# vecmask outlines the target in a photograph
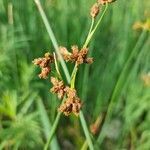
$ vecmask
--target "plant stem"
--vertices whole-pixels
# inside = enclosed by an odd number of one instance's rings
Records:
[[[61,65],[63,69],[65,75],[68,83],[70,82],[70,77],[69,72],[65,63],[65,62],[62,57],[60,53],[58,44],[53,32],[49,22],[48,21],[47,17],[44,11],[40,2],[40,0],[34,0],[34,1],[36,4],[41,16],[43,20],[43,22],[47,30],[49,36],[55,49],[56,53],[58,56],[60,60]]]
[[[93,30],[91,28],[87,38],[83,47],[87,47],[95,32],[102,20],[107,10],[108,6],[108,4],[106,4],[105,8],[101,16],[95,26]],[[91,22],[93,22],[91,26],[93,27],[94,21]]]
[[[94,150],[94,148],[90,135],[86,122],[82,111],[81,109],[79,115],[82,127],[84,131],[84,133],[86,137],[87,142],[89,146],[90,150]],[[75,86],[75,82],[77,71],[77,63],[76,63],[72,73],[71,86],[71,88],[74,88]]]
[[[57,55],[53,52],[54,59],[55,67],[57,73],[60,79],[62,79],[62,77],[60,73],[57,61],[56,56]]]
[[[93,28],[95,19],[92,17],[91,24],[89,32],[87,36],[87,38],[85,42],[86,44],[86,42],[88,39],[89,35],[90,35]],[[84,49],[86,46],[86,45],[85,43],[83,47]]]
[[[83,145],[82,144],[81,150],[87,150],[88,148],[88,144],[86,139]]]
[[[56,39],[49,23],[45,13],[43,10],[43,9],[39,0],[34,0],[37,6],[44,23],[44,24],[46,28],[53,45],[55,49],[56,53],[60,59],[60,62],[66,77],[68,83],[71,83],[71,87],[74,88],[75,84],[75,80],[78,68],[76,63],[71,77],[73,78],[71,79],[69,73],[69,72],[65,63],[59,51],[59,48]],[[94,150],[94,149],[91,138],[90,137],[90,133],[89,133],[87,125],[82,111],[80,111],[79,115],[84,132],[89,146],[90,150]],[[50,133],[47,143],[45,145],[44,150],[47,150],[53,136],[55,132],[58,125],[59,119],[60,121],[61,112],[58,112],[58,113],[55,120]],[[92,28],[93,30],[94,20],[93,18],[92,21],[91,26],[89,31],[88,36],[85,43],[83,47],[86,47],[91,39],[96,29],[100,23],[105,13],[107,6],[107,4],[105,10],[103,13],[95,27],[93,31]],[[64,101],[63,99],[62,104]],[[70,78],[71,80],[70,82]]]
[[[50,143],[56,130],[59,120],[60,120],[61,112],[58,112],[52,127],[51,130],[49,137],[46,144],[45,145],[44,150],[47,150]]]
[[[44,147],[44,150],[47,150],[50,143],[53,137],[58,125],[60,119],[61,113],[62,112],[58,112],[56,116],[55,120],[52,126],[51,131],[49,135],[48,139]],[[63,104],[65,100],[65,96],[64,99],[63,98],[62,102]]]
[[[86,137],[88,145],[89,145],[90,150],[94,150],[94,148],[90,135],[89,130],[88,130],[86,122],[82,111],[81,110],[79,114],[81,123]]]

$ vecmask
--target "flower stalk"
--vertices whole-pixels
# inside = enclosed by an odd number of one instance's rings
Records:
[[[75,89],[75,85],[76,77],[78,69],[80,64],[86,63],[90,64],[93,62],[93,58],[89,58],[87,57],[88,49],[88,45],[92,38],[95,32],[102,20],[105,14],[108,7],[108,3],[106,2],[105,8],[102,14],[98,20],[95,26],[94,27],[96,17],[99,13],[100,9],[98,8],[103,5],[102,2],[98,3],[98,2],[94,4],[91,10],[91,24],[87,37],[83,46],[81,50],[79,50],[77,45],[71,47],[72,51],[72,53],[71,53],[64,47],[58,47],[57,41],[51,28],[45,13],[41,5],[39,0],[34,0],[37,6],[44,23],[51,40],[55,49],[56,53],[57,54],[53,53],[53,58],[48,52],[48,58],[46,54],[43,58],[39,58],[34,60],[34,64],[40,66],[42,70],[40,77],[46,79],[51,70],[50,69],[49,65],[54,62],[56,71],[59,77],[59,79],[56,77],[51,77],[51,81],[53,85],[53,86],[50,91],[53,93],[57,94],[57,95],[59,99],[63,99],[59,108],[58,109],[59,111],[56,117],[50,132],[49,137],[44,147],[44,150],[47,150],[51,141],[56,130],[62,113],[67,116],[73,113],[77,116],[79,115],[80,121],[85,134],[86,140],[90,149],[90,150],[94,150],[94,148],[90,135],[81,107],[82,106],[79,98]],[[70,84],[70,87],[66,86],[65,85],[59,70],[57,59],[57,57],[59,58],[61,65],[67,80],[68,84]],[[71,77],[70,77],[67,66],[66,67],[65,61],[69,62],[74,62],[75,64]],[[107,0],[102,0],[105,1]]]

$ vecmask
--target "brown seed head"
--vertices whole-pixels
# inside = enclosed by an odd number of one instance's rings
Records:
[[[64,60],[68,62],[70,60],[70,56],[72,54],[68,51],[66,47],[64,47],[60,46],[59,49],[60,52],[64,59]]]
[[[76,90],[72,88],[68,87],[66,87],[65,90],[67,98],[66,99],[64,103],[60,106],[58,110],[62,112],[63,113],[65,113],[63,114],[67,116],[70,115],[71,113],[75,113],[73,114],[78,115],[81,108],[81,102],[79,98],[78,98],[76,94]]]
[[[90,64],[94,63],[93,62],[93,58],[86,58],[85,61],[85,63]]]
[[[77,45],[74,45],[70,48],[72,49],[71,60],[73,62],[77,61],[78,57],[79,50]]]
[[[90,14],[92,18],[96,18],[96,17],[99,13],[99,9],[100,11],[98,3],[95,3],[91,8]]]
[[[51,92],[57,94],[59,99],[62,99],[64,96],[65,92],[64,88],[65,90],[65,87],[63,81],[59,81],[57,78],[53,77],[51,77],[51,82],[53,85],[53,86],[50,90]]]
[[[51,69],[50,68],[50,64],[54,62],[54,60],[53,55],[52,55],[49,53],[45,53],[44,57],[35,59],[32,61],[34,65],[36,65],[40,67],[41,69],[41,73],[39,75],[40,78],[46,79],[48,75],[49,74]]]
[[[35,59],[32,61],[34,65],[40,65],[42,61],[42,58],[38,58],[36,59]]]
[[[39,73],[39,78],[41,78],[46,79],[50,71],[50,67],[45,67],[43,68],[42,69],[40,75]]]
[[[63,102],[65,103],[61,105],[58,110],[62,112],[63,113],[65,113],[63,114],[67,116],[70,115],[72,113],[74,113],[77,117],[81,108],[81,102],[78,97],[74,97],[73,99],[69,98],[67,98],[65,102]]]
[[[75,97],[76,95],[76,90],[72,88],[68,87],[67,88],[66,86],[65,91],[67,95],[67,97],[71,98],[71,99]]]

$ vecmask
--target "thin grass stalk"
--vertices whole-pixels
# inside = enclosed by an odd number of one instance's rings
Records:
[[[79,116],[80,116],[80,120],[85,134],[89,148],[90,150],[94,150],[94,147],[92,142],[91,139],[87,126],[84,116],[82,111],[80,111]]]
[[[104,121],[104,123],[102,127],[101,132],[99,134],[97,141],[98,144],[100,145],[103,140],[104,136],[103,130],[102,130],[105,125],[106,127],[106,125],[109,121],[111,117],[114,107],[117,102],[118,99],[125,84],[126,80],[127,76],[128,78],[129,71],[128,73],[130,66],[131,68],[131,64],[133,59],[136,55],[138,52],[138,51],[143,43],[144,40],[147,34],[147,32],[143,30],[143,31],[140,36],[137,42],[130,55],[121,72],[117,82],[113,91],[113,93],[110,101],[109,104],[106,114]]]
[[[59,47],[57,41],[53,32],[50,24],[44,11],[40,2],[40,0],[34,0],[34,1],[36,4],[42,19],[45,26],[47,30],[49,36],[55,49],[56,53],[58,56],[60,60],[60,63],[62,67],[68,83],[70,82],[70,77],[69,72],[67,68],[66,64],[63,59],[59,51]]]
[[[81,150],[87,150],[88,149],[88,145],[87,140],[85,140],[83,146],[82,144]]]
[[[58,112],[54,122],[52,126],[51,131],[49,135],[48,139],[44,147],[44,150],[47,150],[49,146],[49,144],[50,144],[53,137],[57,128],[61,115],[61,112]]]
[[[94,148],[90,135],[86,122],[82,111],[80,111],[79,116],[81,123],[82,127],[84,131],[85,136],[90,150],[94,150]],[[75,82],[77,71],[77,66],[76,64],[74,69],[76,70],[73,70],[73,74],[71,82],[71,88],[74,88],[75,86]]]
[[[83,47],[87,47],[94,34],[96,30],[100,24],[107,10],[108,6],[108,4],[106,4],[106,5],[103,12],[95,26],[94,29],[90,29],[90,31],[87,38]],[[92,25],[91,26],[93,27],[94,22],[92,18]]]
[[[49,120],[48,116],[43,103],[41,99],[39,97],[37,100],[37,106],[39,111],[40,117],[41,115],[41,120],[43,125],[44,131],[44,133],[46,137],[47,140],[49,136],[48,134],[49,130],[52,126],[50,121]],[[55,136],[52,141],[49,149],[53,149],[58,150],[60,149],[58,145],[59,145]]]

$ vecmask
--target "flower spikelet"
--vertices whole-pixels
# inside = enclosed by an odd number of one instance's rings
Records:
[[[50,64],[54,62],[54,60],[53,55],[52,55],[49,53],[45,53],[44,57],[41,58],[37,58],[32,61],[34,65],[36,65],[40,67],[41,69],[41,73],[39,75],[40,78],[46,79],[51,70],[50,65]]]
[[[88,48],[82,48],[80,51],[77,45],[73,45],[71,48],[72,52],[71,53],[69,52],[68,51],[65,47],[61,47],[60,50],[61,53],[64,59],[64,60],[74,62],[78,63],[77,64],[77,65],[85,63],[90,64],[93,62],[93,58],[87,58],[88,50]]]
[[[60,106],[58,110],[62,112],[63,113],[65,113],[63,114],[67,116],[70,115],[72,113],[74,113],[77,117],[78,115],[82,105],[80,100],[77,96],[76,94],[76,90],[68,87],[66,87],[65,92],[66,90],[66,95],[67,97],[65,102]]]
[[[98,3],[95,3],[91,8],[90,14],[92,18],[96,18],[96,17],[99,13],[100,10],[99,7]]]
[[[64,60],[68,62],[69,61],[71,60],[70,56],[71,58],[71,53],[68,51],[66,47],[64,47],[60,46],[59,49],[60,52],[63,57]]]
[[[53,85],[53,86],[50,90],[51,92],[57,94],[59,99],[62,99],[64,96],[65,92],[64,88],[65,90],[65,86],[63,82],[64,81],[61,81],[54,77],[51,77],[51,82]]]

